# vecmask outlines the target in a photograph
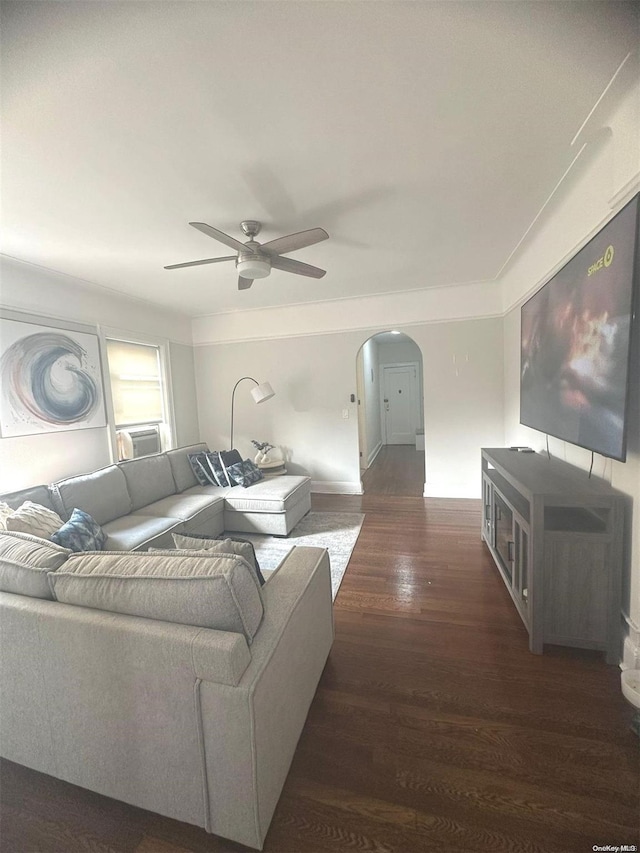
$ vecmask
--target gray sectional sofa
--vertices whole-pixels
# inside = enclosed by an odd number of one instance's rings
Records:
[[[187,551],[144,553],[150,544],[167,545],[172,531],[218,534],[224,528],[288,531],[309,505],[307,478],[279,478],[244,489],[222,490],[194,485],[186,454],[197,448],[184,448],[7,496],[4,501],[44,503],[66,517],[76,505],[93,515],[108,534],[105,552],[73,553],[49,541],[22,533],[0,532],[0,754],[13,761],[105,795],[201,827],[215,834],[261,850],[333,638],[331,582],[327,551],[317,548],[294,548],[261,588],[246,561],[237,555]]]
[[[173,547],[171,534],[175,532],[217,535],[224,530],[286,536],[311,507],[311,482],[309,477],[288,475],[260,481],[247,488],[199,486],[189,464],[188,454],[208,449],[206,444],[198,444],[111,465],[91,473],[70,477],[48,486],[39,486],[0,496],[0,500],[16,508],[27,499],[53,509],[66,521],[76,506],[91,515],[107,535],[104,550],[145,550],[149,547]]]

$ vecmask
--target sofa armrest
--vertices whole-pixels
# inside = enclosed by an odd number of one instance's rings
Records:
[[[256,848],[261,848],[283,786],[311,703],[333,641],[333,618],[329,558],[325,549],[300,547],[292,550],[263,588],[265,617],[251,647],[251,661],[236,688],[201,681],[199,693],[207,769],[210,831]]]

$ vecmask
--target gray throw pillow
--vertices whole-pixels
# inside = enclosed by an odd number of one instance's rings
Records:
[[[228,537],[221,539],[214,539],[198,535],[188,535],[173,533],[172,535],[176,548],[195,551],[206,550],[218,553],[234,554],[243,557],[254,571],[259,586],[264,585],[265,581],[258,563],[253,544],[246,540]]]

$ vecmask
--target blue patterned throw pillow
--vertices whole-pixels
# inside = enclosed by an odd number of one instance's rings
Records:
[[[89,514],[75,507],[70,518],[60,529],[51,535],[50,540],[57,544],[77,552],[82,551],[98,551],[102,549],[107,537],[103,530]]]
[[[227,473],[237,484],[246,488],[262,479],[263,475],[259,468],[250,460],[246,460],[233,464],[227,467]]]
[[[223,465],[220,460],[220,455],[217,451],[211,452],[202,451],[188,455],[188,459],[195,476],[201,486],[223,486],[234,485],[228,481]]]
[[[188,460],[194,474],[200,486],[214,485],[218,485],[218,483],[213,481],[212,476],[206,463],[207,454],[203,452],[188,454]]]
[[[215,451],[207,454],[207,462],[216,482],[215,485],[224,486],[234,485],[228,478],[221,458],[222,454],[219,452]]]

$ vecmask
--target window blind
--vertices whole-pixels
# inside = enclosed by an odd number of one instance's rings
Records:
[[[164,421],[164,406],[159,347],[117,340],[107,339],[107,351],[116,427],[138,424],[156,423]]]

